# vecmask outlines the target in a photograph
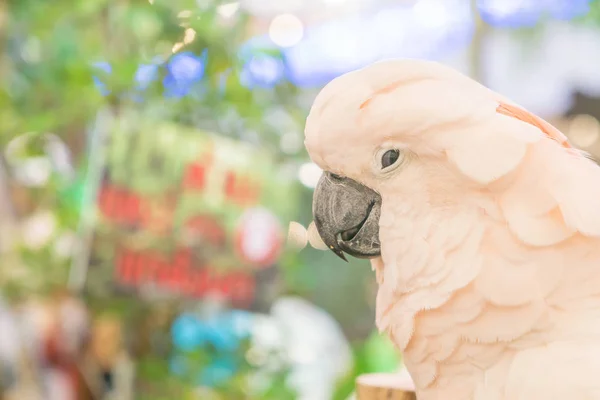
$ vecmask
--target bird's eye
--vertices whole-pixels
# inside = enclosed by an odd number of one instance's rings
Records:
[[[385,152],[382,157],[381,161],[382,169],[384,169],[392,165],[397,162],[400,157],[400,153],[398,149],[393,149]]]

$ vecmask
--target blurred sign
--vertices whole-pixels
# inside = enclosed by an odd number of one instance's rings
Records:
[[[92,291],[113,286],[116,279],[117,287],[131,291],[151,287],[173,294],[198,297],[216,294],[227,298],[238,307],[249,306],[254,300],[257,271],[275,264],[282,248],[283,239],[280,218],[286,216],[293,208],[293,198],[287,182],[279,178],[270,157],[240,143],[175,125],[142,124],[135,120],[135,124],[120,123],[111,135],[107,155],[106,167],[98,195],[98,223],[95,231],[87,281],[88,290]]]

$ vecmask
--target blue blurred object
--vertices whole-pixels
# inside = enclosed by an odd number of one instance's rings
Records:
[[[158,64],[141,64],[136,71],[134,78],[135,84],[135,89],[131,96],[132,100],[136,102],[142,102],[144,99],[143,94],[145,90],[149,87],[151,83],[157,79],[159,71],[160,65]]]
[[[169,60],[167,64],[167,74],[163,80],[163,84],[165,88],[165,95],[168,97],[180,98],[186,96],[191,90],[194,84],[200,81],[204,76],[206,59],[207,52],[205,50],[200,57],[191,52],[187,51],[173,55]]]
[[[237,363],[233,357],[220,357],[215,359],[213,363],[202,369],[198,378],[199,379],[198,384],[202,386],[213,387],[221,384],[232,378],[235,374],[237,370]]]
[[[217,351],[230,352],[234,351],[239,348],[240,341],[230,332],[226,332],[222,331],[212,330],[211,332],[210,343],[214,346]]]
[[[281,81],[285,75],[285,67],[283,61],[274,57],[266,55],[258,55],[250,58],[245,64],[241,74],[241,81],[244,86],[250,88],[258,87],[265,88],[271,88]]]
[[[571,19],[587,15],[590,10],[590,3],[594,0],[547,0],[549,4],[548,5],[548,10],[552,17],[559,20],[571,20]]]
[[[97,76],[93,75],[92,77],[95,85],[103,96],[110,94],[110,91],[105,83]],[[107,62],[102,61],[100,62],[96,62],[92,64],[93,68],[101,71],[106,74],[112,74],[112,66]]]
[[[474,30],[474,22],[469,3],[461,0],[421,0],[413,6],[404,4],[392,6],[373,12],[330,20],[322,24],[307,27],[303,39],[294,47],[279,49],[285,54],[282,74],[297,86],[312,88],[320,87],[339,75],[365,66],[378,60],[393,58],[412,58],[439,59],[465,47],[470,43]],[[259,36],[249,40],[244,47],[245,54],[258,53],[262,49],[274,48],[272,41],[266,36]],[[260,61],[254,66],[247,66],[251,78],[252,71],[260,71],[259,78],[270,79],[278,73],[276,68],[267,61]]]
[[[177,348],[183,351],[192,351],[201,347],[207,339],[207,335],[202,323],[201,323],[196,316],[189,314],[181,314],[174,322],[171,329],[171,332],[173,343]]]
[[[591,0],[478,0],[477,5],[482,19],[489,24],[497,27],[512,28],[518,28],[531,27],[538,23],[542,16],[549,13],[553,18],[563,20],[568,20],[585,15],[589,12]]]
[[[228,321],[231,325],[231,329],[234,335],[240,338],[245,338],[249,337],[252,333],[252,329],[255,318],[253,314],[249,312],[241,310],[234,310],[229,313],[229,317]]]
[[[200,368],[197,385],[212,387],[222,384],[234,376],[238,368],[238,362],[242,354],[237,353],[240,347],[240,339],[248,336],[251,332],[253,318],[252,314],[242,311],[235,310],[230,312],[220,313],[204,319],[200,319],[196,315],[185,313],[179,316],[173,324],[172,329],[173,342],[178,351],[169,359],[169,369],[171,373],[182,378],[196,372],[196,367]],[[211,345],[215,351],[208,353],[212,355],[208,365],[204,366],[198,365],[193,366],[188,363],[192,362],[185,353],[202,348],[206,348]]]
[[[197,316],[190,314],[183,314],[177,318],[173,324],[171,332],[173,337],[173,343],[179,349],[185,351],[191,351],[210,344],[219,352],[232,352],[238,349],[240,344],[240,340],[247,337],[251,334],[253,319],[252,314],[241,310],[235,310],[214,316],[205,320],[201,320]]]
[[[141,64],[138,68],[135,74],[134,79],[136,83],[136,89],[140,90],[144,90],[148,88],[151,83],[158,77],[159,65],[155,64]]]
[[[537,24],[542,14],[545,9],[546,5],[544,0],[478,0],[477,5],[482,19],[487,23],[494,26],[508,28],[531,27]]]
[[[146,90],[153,81],[157,79],[160,66],[159,64],[141,64],[136,71],[134,78],[135,84],[135,90],[131,97],[136,101],[144,100],[139,92]],[[97,76],[93,74],[93,78],[95,85],[99,90],[103,96],[110,94],[110,91],[105,83]],[[97,62],[92,65],[97,70],[101,71],[105,74],[112,74],[112,66],[107,62]]]
[[[205,324],[209,337],[210,344],[213,345],[216,350],[222,352],[230,352],[234,351],[238,348],[240,343],[239,338],[235,335],[230,322],[230,313],[225,313],[221,315],[216,316],[205,322]]]

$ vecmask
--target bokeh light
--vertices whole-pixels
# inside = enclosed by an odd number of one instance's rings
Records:
[[[264,0],[107,2],[55,0],[42,5],[29,1],[0,2],[0,82],[0,304],[0,399],[142,399],[363,400],[364,390],[410,397],[415,385],[406,367],[412,354],[398,354],[390,337],[379,334],[375,321],[389,292],[380,291],[380,282],[398,282],[384,243],[384,258],[340,260],[322,240],[312,208],[314,191],[324,172],[306,152],[303,134],[308,113],[322,87],[341,75],[388,58],[412,58],[438,61],[456,69],[553,124],[593,161],[600,159],[600,0]],[[429,250],[423,260],[437,259],[427,232],[401,245]],[[377,153],[380,126],[363,133],[369,157]],[[441,156],[438,147],[419,151],[413,165],[424,169],[431,158]],[[330,101],[324,93],[321,107],[354,107],[343,94]],[[375,90],[372,81],[341,89],[350,93]],[[405,170],[399,169],[377,189],[394,184]],[[337,121],[324,121],[319,129],[341,131]],[[388,226],[392,218],[386,194],[382,213]],[[405,127],[399,126],[385,137],[391,144]],[[400,104],[389,102],[394,114],[408,116]],[[402,217],[403,235],[417,226]],[[361,119],[345,121],[352,129],[364,126]],[[594,164],[585,159],[586,174],[594,175]],[[552,165],[558,172],[570,171],[569,165]],[[404,188],[398,207],[412,194]],[[435,122],[436,113],[428,111],[426,124]],[[526,151],[527,162],[535,162],[535,151]],[[396,319],[406,308],[386,314]],[[509,179],[492,192],[502,191]]]
[[[272,41],[277,45],[283,47],[291,47],[299,43],[302,39],[304,32],[304,27],[302,22],[299,18],[292,14],[282,14],[275,17],[271,22],[269,28],[269,35]]]

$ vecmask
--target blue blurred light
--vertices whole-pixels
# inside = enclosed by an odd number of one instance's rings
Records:
[[[230,312],[228,322],[231,326],[231,330],[237,337],[244,338],[248,337],[252,334],[252,330],[255,319],[254,315],[249,312],[241,310],[234,310]]]
[[[237,362],[231,357],[221,357],[214,360],[211,364],[204,368],[202,370],[199,377],[199,384],[203,386],[212,387],[222,384],[233,377],[237,370]]]
[[[174,345],[179,349],[185,351],[192,351],[202,346],[206,339],[206,333],[200,321],[194,315],[188,314],[181,314],[174,322],[171,329],[171,333]]]
[[[282,60],[268,55],[257,55],[250,58],[250,60],[245,64],[241,74],[241,82],[245,87],[252,88],[256,87],[267,88],[271,88],[281,81],[284,77],[285,71],[285,67]]]
[[[216,317],[204,322],[208,335],[208,340],[218,352],[229,352],[234,351],[238,348],[240,343],[238,337],[235,335],[229,322],[229,312],[218,317]]]
[[[138,68],[135,74],[134,79],[136,83],[136,88],[139,90],[144,90],[148,88],[152,82],[156,80],[158,76],[159,65],[155,64],[141,64]]]
[[[561,20],[571,20],[571,19],[587,15],[590,10],[590,3],[594,0],[548,0],[548,10],[553,18]]]
[[[233,377],[238,369],[241,355],[238,351],[240,347],[240,340],[251,335],[254,315],[248,312],[239,310],[233,310],[228,312],[223,312],[205,319],[200,319],[192,314],[182,314],[174,322],[172,328],[172,335],[176,348],[185,352],[198,349],[202,347],[213,346],[216,352],[207,365],[202,367],[197,378],[197,384],[212,387],[222,384]],[[196,372],[191,371],[190,359],[184,354],[175,353],[169,360],[169,370],[173,374],[182,378]]]
[[[163,80],[163,84],[165,88],[165,96],[179,98],[186,96],[191,90],[194,85],[202,79],[205,71],[206,55],[206,50],[200,57],[191,52],[187,51],[173,55],[167,63],[167,74]]]
[[[592,0],[477,0],[478,9],[483,20],[489,24],[497,27],[514,28],[532,27],[538,23],[543,15],[550,14],[553,18],[563,20],[568,20],[585,15],[589,12],[589,6]]]
[[[103,96],[110,94],[110,91],[105,83],[97,76],[93,74],[92,78],[95,85]],[[101,71],[106,74],[112,74],[112,66],[107,62],[102,61],[100,62],[96,62],[92,64],[94,68]]]
[[[143,93],[151,84],[151,83],[157,79],[160,65],[158,64],[140,64],[134,76],[135,86],[133,93],[130,94],[132,100],[136,102],[140,102],[144,101]]]
[[[539,20],[545,8],[544,0],[478,0],[477,5],[482,19],[487,23],[494,26],[507,28],[530,27],[535,25]]]
[[[389,58],[415,58],[438,59],[467,46],[471,39],[474,31],[474,22],[468,2],[460,0],[420,0],[415,6],[401,5],[386,8],[377,12],[352,16],[329,21],[321,25],[307,27],[302,41],[295,46],[283,50],[286,62],[282,73],[295,85],[305,87],[319,87],[336,77],[351,70],[357,69],[376,61]],[[275,47],[266,35],[251,39],[245,46],[245,52]]]

